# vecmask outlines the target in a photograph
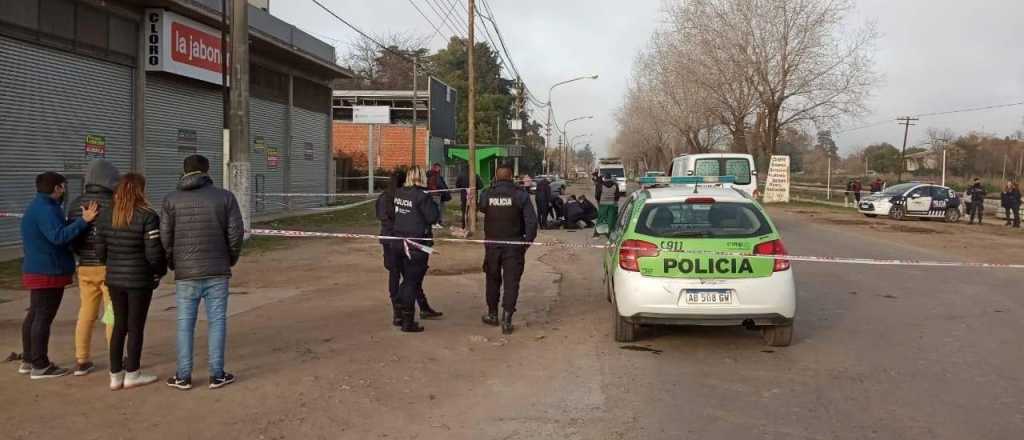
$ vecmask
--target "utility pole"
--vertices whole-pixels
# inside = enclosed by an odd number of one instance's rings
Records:
[[[229,0],[221,0],[222,9],[221,22],[222,33],[221,37],[222,101],[222,151],[225,157],[222,166],[222,174],[224,177],[224,186],[228,188],[228,182],[230,174],[227,157],[229,159],[231,150],[230,143],[230,126],[229,122],[230,118],[231,98],[229,91],[229,69],[228,64],[230,47],[229,36],[229,18],[231,5]]]
[[[251,215],[250,208],[251,200],[249,184],[250,167],[249,156],[249,95],[249,60],[247,8],[249,3],[245,0],[231,0],[232,5],[231,24],[231,37],[230,80],[230,113],[229,121],[230,135],[229,182],[228,189],[234,193],[239,204],[245,229],[251,227]]]
[[[475,121],[476,99],[475,44],[475,19],[476,9],[475,0],[468,0],[468,43],[467,47],[468,97],[468,152],[469,172],[468,179],[469,185],[467,221],[468,232],[471,236],[476,230],[477,194],[476,181],[476,156]]]
[[[905,126],[905,132],[901,154],[897,182],[902,182],[902,176],[903,172],[906,167],[905,157],[906,155],[906,148],[909,132],[909,127],[915,125],[911,122],[920,120],[917,118],[912,118],[908,116],[907,117],[897,118],[897,120],[900,124]]]
[[[412,118],[411,166],[416,166],[417,164],[416,152],[417,154],[417,126],[418,118],[417,113],[418,91],[418,53],[413,56],[413,81]]]

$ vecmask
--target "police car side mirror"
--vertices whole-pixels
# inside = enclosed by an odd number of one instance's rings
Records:
[[[599,235],[606,236],[606,238],[609,234],[609,229],[608,225],[604,224],[600,224],[595,227],[595,233]]]
[[[920,194],[912,194],[911,197],[912,198],[916,199],[921,197]]]

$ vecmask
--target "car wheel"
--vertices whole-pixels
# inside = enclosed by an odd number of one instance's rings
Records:
[[[622,343],[634,342],[636,339],[639,332],[639,325],[628,321],[619,315],[616,304],[612,303],[611,308],[615,331],[615,341]]]
[[[788,346],[791,344],[793,333],[793,323],[783,325],[767,326],[762,327],[761,331],[764,342],[766,345],[776,347],[783,347]]]
[[[875,214],[864,214],[865,217],[871,218],[875,218],[878,216]]]
[[[903,221],[906,217],[906,213],[905,209],[902,205],[898,205],[891,208],[889,215],[891,219],[898,221]]]
[[[951,209],[947,209],[944,218],[945,222],[950,223],[955,223],[959,221],[961,215],[959,209],[953,208],[949,208]]]

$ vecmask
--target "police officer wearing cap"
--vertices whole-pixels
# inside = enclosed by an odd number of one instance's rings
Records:
[[[486,240],[501,241],[532,242],[536,238],[538,225],[537,215],[527,192],[517,186],[512,180],[513,170],[507,166],[502,166],[496,170],[494,183],[480,195],[479,211],[485,215],[484,232]],[[485,324],[493,326],[501,325],[503,334],[511,334],[513,330],[512,317],[515,311],[519,293],[520,280],[524,270],[527,245],[485,243],[484,270],[486,274],[486,297],[488,313],[481,318]],[[500,322],[497,314],[500,299],[503,310],[503,314]],[[504,297],[501,296],[501,289],[504,284]]]
[[[431,226],[438,222],[440,216],[437,205],[426,192],[427,179],[424,170],[417,166],[408,170],[404,187],[396,191],[391,203],[394,208],[393,236],[419,239],[432,238]],[[398,257],[391,263],[399,268],[402,278],[397,297],[397,303],[400,310],[402,332],[421,332],[425,329],[415,321],[415,301],[419,289],[427,272],[429,254],[418,246],[402,240],[390,240],[391,254]],[[415,243],[431,247],[432,240],[414,240]]]

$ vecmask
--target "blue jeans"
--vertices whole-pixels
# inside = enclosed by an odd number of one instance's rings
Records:
[[[210,378],[224,375],[224,357],[226,333],[226,317],[229,289],[229,277],[224,277],[191,280],[180,280],[176,282],[177,316],[177,378],[191,377],[193,362],[193,348],[195,327],[200,301],[204,299],[208,324],[208,353]]]

